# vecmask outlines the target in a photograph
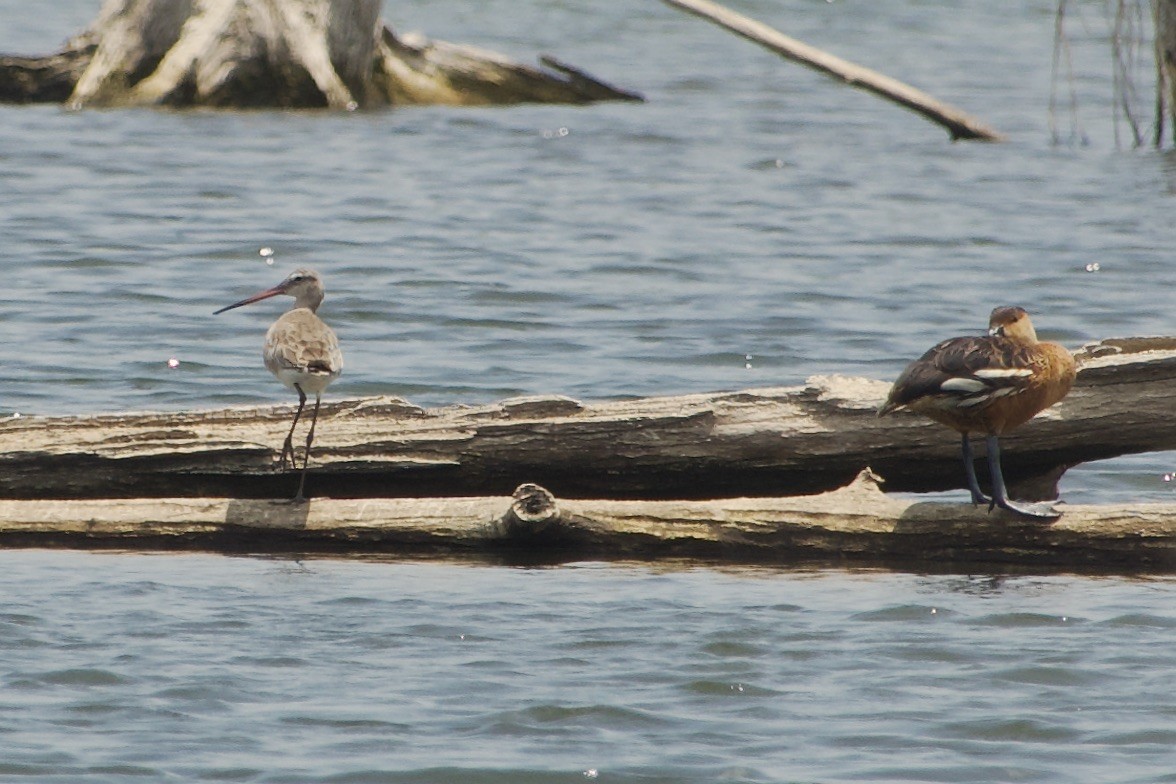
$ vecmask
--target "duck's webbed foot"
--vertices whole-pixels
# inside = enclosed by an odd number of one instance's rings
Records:
[[[1040,519],[1058,519],[1063,513],[1055,508],[1052,502],[1015,502],[1008,499],[1006,485],[1001,468],[999,444],[996,435],[989,435],[986,440],[989,464],[993,486],[993,496],[989,506],[990,513],[994,507],[999,507],[1020,515]]]

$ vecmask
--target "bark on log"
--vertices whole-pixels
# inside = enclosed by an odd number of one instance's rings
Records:
[[[869,465],[886,479],[888,490],[939,490],[963,486],[955,433],[910,413],[878,419],[874,411],[888,390],[889,382],[841,377],[813,377],[805,386],[586,404],[562,397],[513,399],[490,405],[422,409],[395,398],[373,398],[324,403],[317,430],[307,493],[338,498],[502,495],[523,481],[537,482],[566,498],[685,499],[795,495],[840,488]],[[278,407],[71,417],[18,417],[0,421],[0,498],[290,497],[298,477],[273,469],[294,408]],[[1123,454],[1176,449],[1176,338],[1108,340],[1081,351],[1078,380],[1068,399],[1003,439],[1005,474],[1018,498],[1051,498],[1055,481],[1068,466]],[[1045,484],[1045,489],[1031,495],[1024,485]]]
[[[336,500],[319,498],[306,503],[219,499],[151,499],[84,501],[0,501],[0,546],[65,546],[82,548],[199,549],[236,552],[321,553],[469,556],[513,562],[555,562],[585,558],[640,559],[680,558],[761,563],[829,562],[948,569],[990,565],[1039,571],[1050,568],[1129,572],[1169,572],[1176,568],[1176,505],[1153,504],[1122,508],[1068,506],[1062,519],[1048,523],[1012,516],[1000,509],[992,514],[967,504],[926,503],[894,499],[881,493],[874,476],[867,470],[850,486],[815,496],[694,502],[624,501],[558,501],[539,485],[520,486],[513,497]]]
[[[379,21],[380,0],[107,0],[91,27],[68,42],[63,51],[46,57],[0,57],[0,101],[23,103],[65,100],[71,106],[186,106],[356,109],[413,103],[469,105],[529,102],[584,103],[601,100],[642,100],[636,93],[614,88],[575,69],[541,69],[514,63],[492,52],[414,37],[402,40]]]
[[[711,21],[787,58],[837,79],[851,86],[866,90],[906,108],[947,129],[952,140],[1003,141],[1003,136],[961,110],[937,100],[925,92],[887,76],[855,64],[787,36],[764,24],[735,12],[709,0],[662,0],[667,4]]]

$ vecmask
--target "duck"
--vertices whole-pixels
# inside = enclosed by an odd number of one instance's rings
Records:
[[[877,412],[880,417],[904,408],[958,431],[968,488],[974,505],[987,504],[990,513],[996,506],[1022,516],[1053,519],[1062,515],[1050,502],[1028,503],[1009,500],[1001,466],[1000,437],[1062,400],[1070,392],[1078,368],[1073,354],[1061,344],[1039,340],[1027,310],[1018,306],[998,306],[990,313],[988,335],[955,337],[938,343],[904,369]],[[975,470],[971,434],[984,435],[993,495],[987,496],[980,490]]]

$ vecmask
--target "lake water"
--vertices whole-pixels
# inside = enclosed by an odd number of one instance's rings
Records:
[[[347,369],[328,397],[395,394],[422,405],[485,402],[516,394],[559,393],[587,400],[797,384],[816,373],[890,377],[940,337],[981,331],[994,304],[1024,304],[1043,336],[1073,346],[1110,336],[1176,333],[1172,291],[1176,156],[1116,148],[1106,19],[1100,6],[1071,9],[1070,40],[1080,130],[1062,110],[1055,144],[1048,115],[1054,3],[750,1],[736,7],[797,37],[915,84],[1007,133],[1007,144],[949,144],[943,131],[882,101],[833,83],[662,3],[412,0],[387,6],[392,25],[530,60],[545,51],[647,96],[647,104],[491,109],[420,108],[367,114],[84,111],[0,105],[0,416],[189,409],[290,400],[259,363],[260,336],[282,307],[274,302],[212,317],[212,311],[310,264],[327,279],[323,315],[342,338]],[[1176,781],[1176,705],[1171,694],[1176,634],[1172,579],[964,576],[579,564],[533,571],[486,565],[230,559],[205,556],[1,552],[0,777],[15,781],[538,782],[582,781]],[[1067,501],[1173,500],[1176,452],[1117,459],[1072,470],[1062,484]],[[0,0],[0,53],[47,53],[97,14],[95,0]],[[1144,46],[1139,91],[1149,94]]]
[[[864,571],[791,571],[581,564],[542,570],[473,565],[234,559],[214,556],[1,552],[0,779],[17,781],[454,782],[938,782],[1176,782],[1175,579],[931,576]]]

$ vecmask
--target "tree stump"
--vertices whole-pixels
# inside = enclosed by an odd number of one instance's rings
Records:
[[[68,42],[62,52],[45,57],[0,57],[0,100],[11,102],[65,101],[72,109],[90,106],[136,106],[359,109],[404,104],[476,105],[529,102],[584,103],[601,100],[642,100],[638,94],[614,88],[572,67],[547,59],[547,70],[518,64],[492,52],[416,37],[399,38],[379,20],[380,0],[107,0],[91,27]]]

